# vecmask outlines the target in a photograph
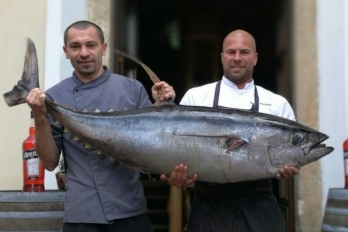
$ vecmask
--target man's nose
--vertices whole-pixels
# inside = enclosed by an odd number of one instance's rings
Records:
[[[234,61],[240,61],[241,59],[240,52],[236,52],[233,58],[234,58]]]
[[[89,53],[87,47],[85,46],[83,46],[81,47],[80,56],[85,57],[87,57]]]

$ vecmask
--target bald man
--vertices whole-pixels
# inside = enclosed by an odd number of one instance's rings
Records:
[[[187,227],[187,232],[225,232],[229,231],[238,232],[285,232],[285,225],[281,212],[275,197],[272,192],[271,179],[255,181],[221,184],[196,181],[197,175],[188,178],[188,168],[182,164],[175,167],[170,177],[161,174],[161,179],[174,186],[185,187],[194,184],[194,199],[192,204]],[[193,88],[187,91],[180,103],[184,105],[235,108],[271,114],[294,120],[295,118],[292,108],[285,98],[254,84],[253,71],[258,59],[255,40],[251,34],[242,30],[236,30],[228,34],[223,41],[221,59],[224,75],[220,81]],[[277,179],[288,179],[299,173],[299,168],[284,166],[277,175]]]

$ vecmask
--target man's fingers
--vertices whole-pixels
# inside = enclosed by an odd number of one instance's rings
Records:
[[[285,168],[285,172],[286,174],[289,178],[295,176],[293,175],[297,175],[299,173],[299,169],[295,168],[297,167],[290,166],[286,166]]]
[[[282,178],[285,179],[289,179],[289,177],[285,172],[283,173],[282,174]]]
[[[163,174],[161,175],[160,176],[160,180],[165,181],[166,181],[170,178]]]
[[[159,176],[162,181],[166,181],[171,185],[179,187],[185,187],[192,184],[197,178],[197,174],[193,175],[191,179],[188,179],[188,167],[182,164],[179,165],[174,167],[174,168],[169,178],[165,175],[163,174]]]
[[[153,94],[153,98],[158,100],[163,101],[176,98],[175,97],[175,92],[172,86],[171,86],[167,83],[163,81],[157,83],[156,82],[152,88]]]
[[[290,169],[286,166],[284,166],[282,170],[282,176],[290,177],[288,176],[292,174],[292,173]]]
[[[168,180],[168,182],[172,185],[176,185],[179,167],[177,165],[173,170],[173,171]]]
[[[162,81],[163,82],[155,83],[153,87],[153,88],[155,91],[164,90],[164,88],[167,86],[165,85],[170,86],[168,84]]]
[[[291,166],[290,168],[292,172],[293,175],[295,175],[299,174],[300,170],[298,168]]]
[[[196,181],[198,176],[196,174],[192,176],[192,178],[187,180],[185,184],[185,186],[188,186],[192,184]]]
[[[185,186],[188,179],[187,176],[188,178],[187,172],[188,174],[187,167],[188,166],[185,166],[181,165],[181,172],[182,170],[181,175],[182,173],[181,178],[182,179],[179,179],[181,183],[181,186]]]
[[[284,166],[284,167],[280,169],[278,175],[277,173],[276,179],[280,180],[281,179],[287,179],[291,178],[296,175],[299,174],[300,170],[298,168],[291,166]]]
[[[180,164],[178,168],[177,176],[176,178],[176,182],[177,186],[181,186],[180,187],[184,186],[187,180],[187,167],[183,165],[184,164]],[[186,171],[185,172],[185,167],[186,167]]]
[[[178,182],[182,182],[184,171],[184,167],[181,163],[178,168],[177,177]]]
[[[44,105],[45,103],[45,95],[46,94],[42,93],[41,94],[39,97],[39,101],[41,105]]]
[[[289,178],[286,173],[285,168],[284,168],[280,169],[278,176],[279,174],[281,178],[282,179],[288,179]]]
[[[190,179],[189,180],[188,179],[185,185],[186,186],[182,186],[184,187],[188,186],[194,183],[194,180]]]

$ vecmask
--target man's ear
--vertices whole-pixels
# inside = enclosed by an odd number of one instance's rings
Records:
[[[65,52],[66,59],[70,59],[69,58],[67,54],[67,49],[65,45],[63,47],[64,54]]]
[[[106,55],[107,43],[108,42],[104,42],[102,45],[102,49],[103,51],[102,55],[105,56]]]
[[[255,53],[254,56],[254,66],[256,66],[258,59],[258,53]]]

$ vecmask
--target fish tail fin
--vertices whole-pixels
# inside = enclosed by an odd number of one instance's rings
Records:
[[[14,86],[12,90],[4,94],[3,95],[4,99],[8,106],[13,106],[21,104],[26,102],[26,98],[28,95],[31,89],[40,87],[39,86],[38,63],[36,50],[34,42],[28,38],[27,41],[27,49],[26,49],[24,65],[21,80],[18,81],[17,85]]]
[[[54,114],[51,116],[55,116],[58,111],[58,106],[57,104],[53,102],[48,100],[46,96],[45,100],[45,104],[48,112],[50,112],[50,114]]]

